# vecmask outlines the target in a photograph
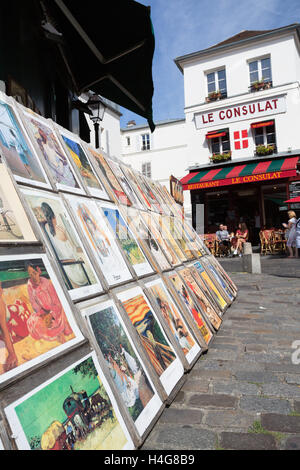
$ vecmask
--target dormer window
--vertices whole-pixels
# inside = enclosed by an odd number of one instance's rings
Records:
[[[267,58],[257,59],[249,62],[250,86],[251,91],[258,91],[262,89],[270,88],[272,85],[271,62],[271,60],[268,56]]]
[[[227,90],[226,79],[225,68],[209,73],[208,72],[206,76],[207,78],[207,86],[208,94],[207,101],[213,101],[217,99],[225,98],[227,95]]]

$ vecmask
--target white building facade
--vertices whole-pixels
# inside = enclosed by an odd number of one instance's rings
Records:
[[[186,131],[186,162],[196,162],[188,168],[190,172],[182,181],[186,190],[191,192],[194,226],[200,225],[197,216],[201,205],[204,209],[204,231],[214,231],[218,223],[227,223],[233,231],[240,220],[248,223],[253,234],[261,226],[277,226],[285,218],[287,206],[284,202],[298,185],[297,163],[300,155],[300,24],[294,24],[269,31],[244,31],[210,48],[177,58],[175,62],[184,76]]]

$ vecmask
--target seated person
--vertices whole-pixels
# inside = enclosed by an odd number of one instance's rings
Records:
[[[219,242],[219,247],[222,254],[224,254],[227,252],[228,252],[230,245],[230,236],[227,230],[227,226],[225,226],[222,224],[220,224],[219,229],[216,233],[216,237],[218,242]]]
[[[247,227],[245,223],[241,223],[238,225],[238,229],[236,233],[236,237],[237,241],[236,248],[234,252],[234,255],[237,255],[242,256],[244,243],[247,242],[249,234]]]

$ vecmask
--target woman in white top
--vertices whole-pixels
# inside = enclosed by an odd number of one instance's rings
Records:
[[[295,212],[290,210],[288,213],[289,219],[288,224],[283,224],[284,227],[288,228],[289,232],[287,243],[287,247],[289,252],[289,254],[288,258],[291,258],[298,257],[298,251],[296,248],[296,224],[297,220]],[[293,248],[295,248],[295,255],[294,257],[294,253]]]
[[[298,254],[300,247],[300,217],[297,221],[296,226],[296,258],[298,258]]]

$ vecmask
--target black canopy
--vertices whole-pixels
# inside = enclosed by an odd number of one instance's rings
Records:
[[[155,44],[150,14],[150,8],[131,0],[84,0],[80,2],[72,0],[45,0],[44,3],[52,23],[61,34],[60,48],[77,94],[90,90],[146,118],[152,131],[155,127],[153,122],[152,113],[153,82],[152,77],[152,63]]]

